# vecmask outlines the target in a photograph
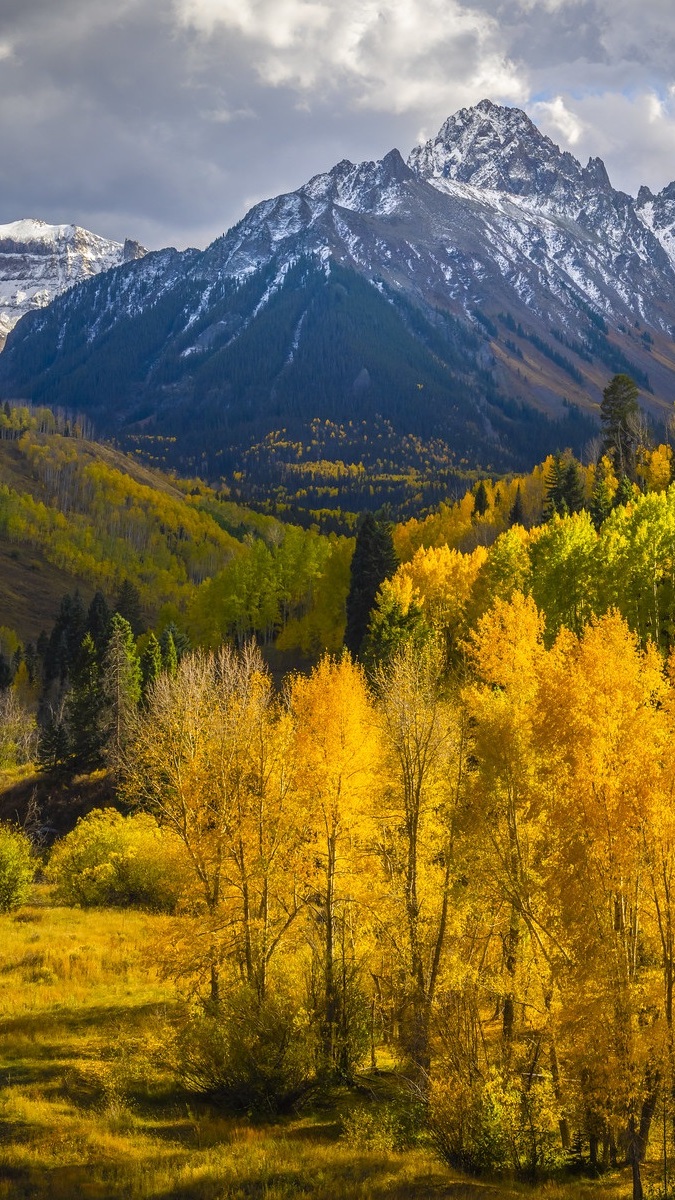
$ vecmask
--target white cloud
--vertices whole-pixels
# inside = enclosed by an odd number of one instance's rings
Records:
[[[520,102],[528,94],[520,72],[500,48],[500,27],[493,16],[453,0],[299,0],[175,0],[179,22],[208,37],[221,28],[244,38],[261,81],[270,86],[286,86],[318,96],[346,90],[352,106],[393,113],[446,109],[477,101],[484,95]]]
[[[575,147],[584,133],[584,125],[578,116],[567,108],[562,96],[558,95],[551,101],[541,101],[533,105],[531,109],[531,114],[536,123],[549,134],[553,132],[559,134],[569,148]]]

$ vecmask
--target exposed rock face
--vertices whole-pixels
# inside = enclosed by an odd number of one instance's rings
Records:
[[[0,336],[4,339],[9,331],[27,311],[45,306],[64,290],[95,274],[143,256],[146,252],[138,242],[127,241],[124,245],[105,239],[75,225],[51,225],[39,220],[28,219],[0,225]]]
[[[655,416],[665,416],[675,397],[675,182],[656,196],[643,187],[637,199],[613,188],[600,158],[584,166],[542,134],[523,112],[484,101],[447,119],[436,137],[413,150],[406,163],[396,149],[379,161],[354,164],[346,160],[291,192],[258,204],[233,228],[204,251],[159,251],[135,260],[138,249],[115,247],[124,264],[82,284],[18,325],[0,360],[0,383],[5,391],[96,409],[97,419],[121,426],[136,419],[198,439],[201,420],[235,442],[244,422],[273,427],[307,414],[298,396],[311,393],[316,418],[330,393],[330,417],[351,416],[357,402],[388,418],[390,401],[399,426],[426,404],[425,426],[451,439],[460,428],[475,458],[482,437],[505,443],[520,421],[521,404],[558,419],[574,404],[593,413],[608,377],[621,370],[633,374]],[[359,305],[369,307],[369,344],[353,332],[335,349],[346,327],[318,296],[338,268],[360,277]],[[393,307],[419,349],[429,374],[392,400],[414,353],[409,344],[392,377],[384,379],[383,363],[392,363],[399,335],[376,345]],[[79,271],[103,270],[112,259],[77,250],[79,230],[63,235]],[[27,267],[26,243],[5,228],[0,253]],[[33,263],[56,263],[55,236],[33,240]],[[312,361],[311,383],[301,374],[310,349],[325,333],[332,321],[325,357]],[[88,382],[108,371],[115,346],[115,386],[104,394]],[[41,305],[38,283],[29,303]]]

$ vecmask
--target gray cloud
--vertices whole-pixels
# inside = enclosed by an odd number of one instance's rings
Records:
[[[386,0],[115,0],[3,0],[0,22],[0,144],[1,222],[25,216],[78,222],[111,237],[137,236],[151,246],[205,244],[239,218],[253,201],[293,187],[342,158],[379,157],[395,144],[405,153],[420,136],[433,134],[449,112],[485,97],[524,106],[546,133],[579,156],[602,155],[615,185],[634,191],[642,181],[657,189],[675,176],[675,15],[670,0]]]

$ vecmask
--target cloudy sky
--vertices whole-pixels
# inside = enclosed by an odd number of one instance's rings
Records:
[[[605,159],[614,185],[634,193],[643,181],[656,190],[675,178],[675,4],[670,0],[360,0],[0,0],[0,223],[28,216],[80,224],[112,238],[135,237],[153,249],[166,244],[203,246],[241,217],[254,201],[295,187],[341,159],[379,158],[394,145],[405,155],[418,140],[432,135],[451,112],[485,98],[523,107],[548,135],[582,159],[598,154]]]

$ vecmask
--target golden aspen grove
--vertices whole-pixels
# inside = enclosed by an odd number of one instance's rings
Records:
[[[170,480],[51,423],[51,416],[16,410],[4,416],[9,467],[0,495],[0,535],[7,546],[30,547],[88,591],[64,596],[51,633],[0,627],[0,973],[7,986],[0,989],[0,1197],[185,1197],[189,1200],[457,1196],[668,1197],[675,1144],[675,497],[669,445],[640,450],[629,476],[618,471],[610,448],[585,468],[568,454],[552,456],[528,476],[473,482],[464,496],[405,524],[363,519],[354,538],[305,530],[244,509],[202,482]],[[362,605],[366,634],[353,654],[342,646],[356,620]]]

